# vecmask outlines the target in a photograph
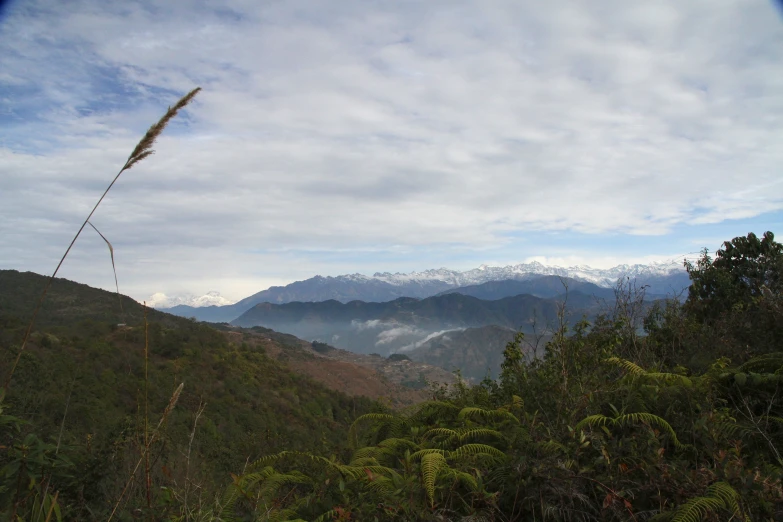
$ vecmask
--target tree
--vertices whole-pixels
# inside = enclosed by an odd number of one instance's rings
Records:
[[[780,313],[777,303],[783,290],[783,244],[775,242],[773,232],[766,232],[761,239],[752,233],[726,241],[713,259],[704,251],[696,263],[685,263],[692,282],[685,308],[689,316],[704,325],[713,328],[750,346],[753,351],[768,351],[774,348],[775,339],[780,339],[781,328]]]

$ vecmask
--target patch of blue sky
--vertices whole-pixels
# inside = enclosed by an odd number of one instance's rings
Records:
[[[661,261],[679,262],[685,257],[693,259],[703,247],[714,253],[725,241],[753,232],[759,236],[769,230],[783,238],[783,210],[761,214],[751,218],[731,220],[708,224],[679,224],[672,227],[669,233],[661,235],[591,234],[567,230],[559,231],[520,231],[503,234],[506,240],[500,244],[481,247],[458,243],[434,243],[430,245],[378,245],[338,249],[327,248],[247,249],[243,252],[252,255],[284,255],[323,266],[357,267],[349,272],[369,273],[376,271],[416,271],[442,267],[461,270],[474,268],[482,264],[508,264],[522,262],[531,257],[582,258],[587,260],[606,257],[634,259],[659,256]],[[338,269],[331,276],[346,272]]]
[[[15,151],[36,154],[51,153],[61,146],[61,125],[76,122],[82,118],[95,118],[103,115],[126,114],[131,115],[146,105],[158,106],[171,104],[183,94],[173,90],[129,80],[123,68],[94,61],[84,61],[81,70],[75,73],[59,75],[57,82],[42,85],[32,76],[23,83],[0,82],[0,145]],[[138,134],[145,132],[150,123],[145,119],[130,117],[124,121],[129,130]],[[176,134],[187,125],[187,115],[183,114],[168,132]],[[56,71],[60,66],[52,62],[50,68]],[[46,62],[36,67],[47,67]]]
[[[504,234],[508,241],[505,245],[498,247],[495,253],[500,256],[513,257],[522,255],[533,256],[563,256],[567,255],[593,257],[608,255],[615,257],[640,257],[657,255],[679,257],[696,255],[703,247],[712,252],[716,251],[724,241],[753,232],[759,236],[767,231],[777,232],[783,239],[783,209],[744,219],[725,220],[718,223],[700,224],[679,223],[671,227],[668,233],[660,235],[635,235],[620,233],[589,234],[566,230],[562,231],[517,231]]]

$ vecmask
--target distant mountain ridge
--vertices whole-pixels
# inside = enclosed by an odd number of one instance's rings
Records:
[[[584,283],[590,283],[603,288],[612,288],[620,278],[627,277],[635,280],[638,286],[647,285],[647,292],[651,294],[667,294],[680,292],[690,284],[687,273],[679,263],[654,263],[647,265],[621,265],[608,269],[594,269],[587,266],[564,267],[548,266],[536,262],[500,267],[483,266],[467,271],[457,271],[443,268],[409,273],[376,273],[372,276],[353,274],[330,277],[318,276],[284,286],[275,286],[252,295],[232,305],[196,307],[181,305],[166,309],[168,313],[210,321],[232,321],[260,302],[283,304],[293,302],[318,302],[332,299],[344,303],[356,300],[368,302],[387,302],[402,297],[426,298],[456,288],[504,280],[524,281],[548,276],[565,277]]]
[[[387,302],[372,302],[354,301],[343,303],[333,300],[319,302],[259,303],[232,322],[234,326],[247,327],[262,326],[310,340],[317,340],[358,353],[378,353],[382,355],[419,348],[429,340],[445,333],[493,325],[514,331],[520,330],[530,333],[543,330],[556,322],[561,298],[546,299],[523,294],[496,300],[484,300],[456,293],[452,293],[420,299],[406,297]],[[568,294],[569,311],[568,322],[576,321],[583,316],[592,317],[601,311],[602,305],[594,297],[577,291]]]
[[[495,300],[516,295],[527,294],[542,298],[553,298],[569,292],[579,291],[585,294],[592,295],[598,298],[609,299],[614,299],[614,292],[612,288],[601,287],[593,283],[580,281],[566,277],[549,275],[521,280],[512,279],[497,281],[489,281],[484,283],[459,287],[447,290],[436,295],[443,295],[451,293],[458,293],[475,297],[485,300]]]

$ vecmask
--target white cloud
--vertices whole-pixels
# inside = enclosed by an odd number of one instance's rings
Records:
[[[391,325],[395,323],[390,323],[384,322],[378,319],[363,321],[353,320],[350,325],[358,331],[363,331],[369,329],[373,329],[386,327]]]
[[[399,338],[405,336],[415,335],[420,333],[419,329],[415,327],[407,325],[399,325],[383,331],[378,334],[375,346],[380,346],[385,344],[389,344],[395,341]]]
[[[241,298],[266,284],[378,262],[356,257],[359,252],[427,249],[479,251],[509,244],[509,235],[529,231],[662,235],[683,224],[708,224],[783,209],[782,151],[778,138],[783,118],[783,27],[773,5],[763,1],[629,3],[601,2],[558,2],[375,4],[361,2],[260,4],[233,0],[218,12],[196,2],[171,2],[161,6],[83,0],[62,4],[39,1],[13,4],[3,26],[0,112],[6,124],[0,135],[0,267],[51,270],[79,224],[144,130],[179,95],[200,84],[204,89],[193,106],[165,132],[155,155],[123,176],[94,219],[117,249],[121,285],[141,297],[179,285],[194,293],[218,287],[229,298]],[[104,268],[105,246],[96,237],[81,238],[64,274],[109,288],[113,280]],[[305,251],[343,253],[332,257],[302,256]]]
[[[465,328],[457,328],[455,329],[450,329],[433,332],[429,334],[421,340],[413,342],[399,348],[396,352],[408,352],[420,347],[432,339],[444,334],[455,331],[461,331]],[[451,340],[448,336],[444,336],[444,341],[449,341]]]

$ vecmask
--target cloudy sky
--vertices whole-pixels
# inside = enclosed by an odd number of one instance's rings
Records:
[[[675,258],[750,231],[783,233],[783,18],[779,5],[764,0],[589,1],[265,1],[256,0],[143,2],[105,0],[17,0],[4,4],[0,13],[0,267],[50,273],[86,215],[148,126],[182,95],[198,85],[204,89],[157,142],[156,154],[122,176],[92,221],[114,245],[121,291],[141,300],[155,292],[200,294],[213,289],[235,300],[270,286],[313,276],[507,264],[537,258],[563,264],[586,263],[596,266]],[[108,252],[98,234],[87,228],[62,269],[61,276],[104,288],[114,287]]]

